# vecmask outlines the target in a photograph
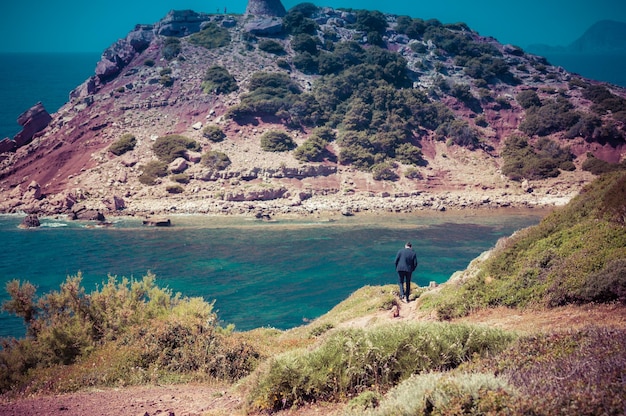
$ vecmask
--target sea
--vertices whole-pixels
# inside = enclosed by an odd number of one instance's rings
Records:
[[[538,222],[547,212],[535,210],[517,211],[505,210],[489,212],[438,212],[382,215],[358,214],[352,217],[287,219],[267,221],[237,217],[178,215],[171,217],[172,227],[147,227],[133,217],[115,219],[106,227],[86,222],[77,222],[55,218],[43,218],[41,227],[33,229],[18,228],[24,215],[0,215],[0,285],[13,280],[28,281],[38,288],[38,296],[58,289],[66,278],[81,273],[87,294],[94,291],[112,276],[140,279],[148,273],[155,274],[157,285],[187,297],[201,297],[212,303],[222,325],[234,324],[237,331],[263,327],[287,329],[302,325],[324,314],[362,286],[397,284],[394,262],[396,253],[410,240],[420,262],[412,280],[420,286],[446,282],[454,272],[465,269],[474,258],[494,246],[499,239]],[[2,311],[0,315],[0,337],[23,337],[26,329],[19,318]],[[10,299],[3,289],[0,293],[0,302]]]
[[[95,73],[96,65],[102,54],[94,53],[0,53],[0,140],[6,137],[12,138],[21,130],[21,126],[16,122],[19,115],[40,101],[51,115],[62,106],[69,101],[69,93]]]

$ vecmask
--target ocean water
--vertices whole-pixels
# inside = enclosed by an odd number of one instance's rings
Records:
[[[463,269],[482,252],[492,247],[500,237],[507,236],[517,230],[539,222],[541,215],[539,211],[523,212],[506,211],[484,215],[440,213],[370,217],[358,216],[331,221],[297,220],[270,222],[229,218],[182,216],[172,217],[173,226],[168,228],[143,227],[139,220],[120,220],[106,228],[92,228],[83,223],[44,219],[39,229],[19,230],[20,216],[0,216],[0,277],[3,288],[12,279],[27,280],[38,286],[38,295],[57,289],[67,276],[82,272],[84,288],[90,293],[110,275],[140,279],[149,271],[156,275],[158,285],[190,297],[200,296],[214,302],[219,318],[225,324],[233,323],[239,331],[267,326],[283,329],[298,326],[327,312],[357,289],[366,285],[396,284],[396,276],[393,263],[397,251],[408,240],[412,242],[420,264],[412,280],[423,287],[433,281],[444,282],[456,271]],[[0,336],[24,336],[24,327],[18,318],[3,312],[0,316]],[[8,300],[8,294],[2,289],[0,301]]]
[[[40,101],[51,115],[69,100],[69,94],[72,90],[94,74],[96,65],[100,58],[100,53],[40,54],[0,53],[0,140],[6,137],[11,138],[21,130],[21,126],[16,122],[19,115]]]
[[[608,82],[626,88],[626,55],[614,55],[582,54],[550,53],[545,56],[550,64],[563,67],[569,72],[576,73],[586,78],[595,80]]]

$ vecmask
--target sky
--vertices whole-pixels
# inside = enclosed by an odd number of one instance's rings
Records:
[[[0,9],[0,52],[101,52],[119,39],[124,37],[138,24],[149,24],[157,22],[171,10],[190,10],[209,13],[223,12],[244,13],[248,0],[109,0],[102,2],[93,2],[82,0],[3,0]],[[512,44],[525,48],[529,45],[540,43],[555,46],[565,46],[577,39],[595,22],[606,19],[626,22],[626,0],[525,0],[514,2],[495,0],[413,0],[389,2],[370,0],[311,0],[318,6],[375,10],[425,19],[437,19],[444,23],[464,22],[483,36],[491,36],[504,44]],[[288,9],[304,1],[283,0],[283,5]]]

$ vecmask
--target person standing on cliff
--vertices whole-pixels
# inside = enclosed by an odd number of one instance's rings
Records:
[[[418,264],[416,255],[412,248],[411,242],[407,242],[404,248],[398,251],[395,260],[395,264],[399,279],[399,292],[401,300],[409,302],[411,280],[413,271],[416,269]]]

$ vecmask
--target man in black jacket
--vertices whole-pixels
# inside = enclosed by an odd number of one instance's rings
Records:
[[[409,303],[410,288],[412,273],[416,268],[418,264],[415,252],[413,251],[411,242],[407,242],[404,248],[398,251],[395,261],[396,270],[399,277],[400,299]]]

